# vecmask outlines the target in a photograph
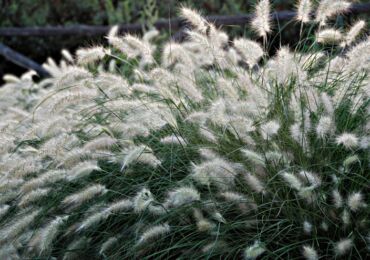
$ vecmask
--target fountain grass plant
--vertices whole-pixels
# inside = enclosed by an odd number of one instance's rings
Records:
[[[331,19],[350,6],[346,1],[321,1],[316,18],[312,19],[310,1],[300,1],[298,21],[302,23],[301,41],[294,50],[283,45],[272,58],[267,55],[268,39],[271,23],[268,16],[270,4],[263,0],[256,6],[257,16],[251,24],[265,44],[245,38],[233,39],[200,16],[196,11],[183,7],[181,13],[191,26],[184,43],[170,42],[158,47],[154,42],[158,31],[150,31],[142,37],[118,34],[115,26],[107,36],[109,47],[97,46],[77,51],[75,56],[63,50],[64,59],[58,64],[51,59],[43,65],[53,76],[36,84],[30,71],[20,78],[10,75],[3,76],[7,82],[0,90],[0,179],[0,254],[2,259],[229,259],[366,259],[370,249],[369,206],[369,154],[370,38],[359,37],[365,24],[358,23],[348,33],[329,27]],[[305,39],[305,27],[313,28],[320,22],[315,39]]]

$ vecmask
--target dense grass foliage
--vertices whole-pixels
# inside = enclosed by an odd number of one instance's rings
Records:
[[[330,27],[333,18],[349,6],[343,1],[321,1],[314,19],[308,15],[312,10],[306,1],[301,1],[297,23],[302,23],[301,39],[295,50],[283,45],[272,58],[267,56],[268,36],[270,32],[269,1],[263,0],[256,6],[256,16],[251,25],[263,40],[263,44],[244,38],[229,39],[228,35],[206,21],[192,9],[182,8],[180,13],[192,26],[184,43],[169,42],[159,47],[152,43],[158,31],[150,31],[141,38],[130,35],[119,36],[114,26],[108,36],[109,47],[98,46],[77,51],[75,56],[63,50],[63,60],[58,64],[51,59],[43,66],[52,74],[51,78],[35,83],[31,71],[18,78],[8,74],[3,78],[7,82],[0,90],[0,179],[0,258],[65,259],[107,259],[258,259],[366,259],[370,249],[369,208],[369,154],[370,38],[361,36],[365,25],[359,21],[345,32]],[[315,40],[306,38],[306,32],[317,28]]]

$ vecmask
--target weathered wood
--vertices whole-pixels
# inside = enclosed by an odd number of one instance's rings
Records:
[[[40,65],[32,60],[17,52],[13,50],[7,46],[1,43],[0,44],[0,55],[4,56],[6,59],[22,67],[27,69],[36,71],[41,77],[45,77],[49,76],[49,73]]]
[[[79,25],[73,25],[69,26],[57,26],[35,27],[16,27],[0,28],[0,36],[35,36],[42,37],[75,35],[80,36],[86,36],[103,35],[108,33],[110,26],[101,26]],[[248,23],[254,15],[251,14],[244,14],[246,15],[223,16],[218,15],[205,17],[207,20],[214,23],[219,26],[226,25],[244,25]],[[153,25],[158,29],[166,29],[177,30],[184,26],[184,21],[180,18],[176,18],[172,19],[166,19],[160,20]],[[364,4],[354,4],[349,8],[348,13],[355,15],[365,13],[370,13],[370,3]],[[275,12],[271,14],[272,18],[276,20],[291,20],[297,13],[293,11],[281,11],[279,12]],[[137,33],[142,31],[142,24],[122,24],[120,27],[120,32],[124,32]]]

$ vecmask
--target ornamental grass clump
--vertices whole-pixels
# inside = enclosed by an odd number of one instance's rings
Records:
[[[303,28],[320,23],[309,45],[292,48],[283,45],[275,55],[269,56],[267,33],[271,34],[268,13],[269,1],[262,1],[255,7],[258,11],[252,23],[264,44],[245,38],[233,39],[191,9],[183,8],[181,12],[192,27],[187,32],[187,39],[181,43],[169,42],[159,46],[155,43],[158,32],[150,31],[142,37],[119,34],[115,26],[106,38],[111,45],[77,51],[76,57],[63,50],[64,59],[58,64],[50,58],[44,66],[52,76],[36,84],[33,71],[19,78],[8,75],[4,77],[7,83],[0,89],[0,258],[23,259],[106,259],[174,259],[178,258],[267,259],[366,259],[370,246],[369,200],[370,86],[370,38],[360,34],[366,31],[362,23],[339,38],[330,34],[340,30],[329,26],[333,18],[348,6],[346,1],[322,2],[313,18],[309,1],[300,1],[300,16],[296,18]]]

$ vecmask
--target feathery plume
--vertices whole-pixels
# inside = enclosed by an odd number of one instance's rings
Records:
[[[8,83],[19,83],[20,81],[20,79],[14,75],[10,74],[6,74],[3,76],[3,80]]]
[[[306,182],[309,182],[309,184],[314,186],[316,187],[321,185],[321,181],[320,177],[316,174],[311,172],[305,171],[301,171],[297,174]]]
[[[236,175],[235,170],[233,165],[227,161],[221,158],[215,158],[215,159],[204,162],[198,165],[193,164],[192,171],[193,171],[192,178],[196,181],[203,185],[209,185],[212,183],[219,188],[223,190],[229,189],[230,187],[234,186],[234,182]]]
[[[336,142],[339,146],[341,143],[344,147],[348,149],[355,148],[357,147],[359,142],[358,141],[358,137],[357,139],[356,135],[349,133],[344,133],[336,137]]]
[[[336,190],[336,189],[332,191],[332,194],[334,205],[337,209],[338,208],[342,207],[343,203],[343,199],[338,190]]]
[[[87,229],[91,227],[91,226],[95,226],[100,222],[108,218],[110,214],[111,213],[106,210],[102,210],[91,215],[82,221],[83,222],[79,224],[77,229],[76,232],[79,232]]]
[[[97,161],[85,161],[78,164],[70,170],[69,171],[67,175],[67,180],[72,181],[88,176],[91,172],[101,170],[99,166],[97,165]]]
[[[98,61],[102,59],[106,54],[106,52],[103,47],[99,46],[97,47],[78,49],[76,53],[77,57],[77,63],[81,65],[85,65],[93,63]]]
[[[358,211],[361,207],[366,206],[366,205],[363,200],[363,196],[361,192],[355,192],[351,194],[350,194],[347,199],[347,204],[352,211]]]
[[[283,172],[281,175],[282,178],[288,183],[290,187],[298,191],[301,190],[302,186],[302,182],[293,174],[291,173]]]
[[[303,222],[303,229],[306,234],[310,234],[312,232],[312,228],[313,228],[312,224],[306,220]]]
[[[0,219],[1,221],[2,217],[6,215],[10,207],[9,205],[4,205],[0,206]]]
[[[28,212],[23,216],[19,218],[17,218],[6,226],[6,227],[1,230],[0,242],[9,241],[10,241],[21,233],[25,231],[32,223],[40,212],[40,209],[35,209],[35,210]]]
[[[343,162],[343,165],[345,169],[348,169],[349,166],[358,162],[360,162],[360,160],[358,156],[358,155],[355,154],[355,155],[348,156]]]
[[[318,43],[325,44],[338,44],[342,41],[343,37],[341,32],[339,30],[331,29],[323,29],[325,30],[320,30],[316,35],[316,40]]]
[[[106,194],[107,190],[103,185],[97,184],[89,187],[77,193],[68,196],[61,202],[66,206],[78,206],[87,201],[90,200],[99,195]]]
[[[345,12],[350,6],[351,5],[349,2],[341,0],[322,0],[320,2],[316,12],[316,16],[315,21],[320,23],[320,25],[325,25],[327,21],[327,19],[337,14]]]
[[[143,65],[148,64],[153,62],[152,51],[153,53],[153,48],[150,44],[150,43],[144,41],[135,36],[128,34],[126,34],[123,39],[124,41],[128,46],[128,48],[124,51],[122,51],[130,57],[134,58],[138,56],[139,54],[141,57],[141,61]]]
[[[148,208],[148,207],[154,200],[152,193],[148,189],[144,188],[139,192],[137,194],[133,200],[134,211],[138,213],[142,212]]]
[[[127,199],[123,199],[116,202],[114,202],[108,206],[107,211],[108,212],[117,213],[121,211],[128,210],[132,209],[133,207],[133,202],[131,200]]]
[[[279,128],[280,130],[280,125],[277,121],[273,120],[261,125],[261,133],[263,138],[266,139],[270,138],[278,133]]]
[[[360,138],[360,148],[365,150],[370,147],[370,136],[364,136]]]
[[[181,16],[187,20],[196,30],[204,34],[206,34],[207,31],[209,26],[206,20],[197,12],[189,8],[183,7],[182,7],[180,11]]]
[[[57,217],[53,220],[45,227],[40,231],[40,239],[39,246],[40,252],[43,252],[51,249],[51,246],[53,241],[56,237],[58,233],[58,231],[60,227],[68,217]]]
[[[248,247],[244,250],[244,259],[247,260],[254,260],[256,259],[266,251],[264,244],[257,240],[256,240],[253,245],[252,245]]]
[[[310,0],[299,0],[297,7],[297,16],[296,18],[297,20],[302,22],[303,23],[308,23],[310,20],[310,13],[312,9],[312,4]]]
[[[200,196],[199,192],[195,189],[191,187],[181,187],[173,191],[169,192],[167,202],[168,205],[173,207],[177,207],[181,206],[185,204],[191,203],[195,201],[199,201],[200,200]]]
[[[110,148],[116,144],[117,142],[118,141],[114,138],[106,136],[102,137],[96,138],[88,142],[84,145],[84,149],[91,151],[100,150],[105,150]]]
[[[256,42],[251,40],[241,38],[233,40],[234,47],[236,50],[241,56],[244,61],[248,64],[250,68],[257,64],[260,59],[264,54],[264,52],[262,48],[259,43]]]
[[[46,196],[49,194],[50,190],[49,188],[44,189],[40,188],[39,189],[33,190],[28,193],[23,195],[20,202],[18,204],[19,207],[24,207],[29,205],[29,204],[34,202],[41,198]]]
[[[39,177],[28,180],[30,181],[25,182],[23,186],[21,188],[21,192],[24,193],[29,192],[34,189],[43,187],[56,182],[62,180],[66,178],[66,171],[64,170],[52,170],[54,171],[49,171],[40,175]]]
[[[259,178],[254,175],[250,174],[251,173],[246,173],[244,176],[246,181],[251,189],[257,192],[258,193],[262,193],[263,195],[266,191],[265,192],[265,187],[263,183],[259,180]]]
[[[117,36],[118,35],[119,27],[118,25],[115,25],[111,27],[109,31],[107,36],[108,40],[112,38]]]
[[[348,210],[343,210],[342,215],[341,213],[341,218],[344,225],[349,225],[351,223],[350,214]]]
[[[219,194],[227,201],[234,202],[245,202],[249,200],[243,195],[239,193],[228,191],[229,192],[223,192]]]
[[[10,190],[14,189],[20,186],[24,183],[24,180],[22,179],[7,179],[1,183],[0,186],[0,192],[6,192]]]
[[[118,241],[119,240],[115,237],[112,237],[110,238],[102,244],[100,249],[99,252],[100,255],[104,255],[104,253],[114,246]]]
[[[63,257],[63,260],[70,260],[75,259],[79,257],[81,253],[88,244],[90,240],[86,237],[81,237],[83,238],[78,238],[70,243],[67,247],[66,252]]]
[[[183,138],[180,136],[174,135],[174,134],[170,136],[167,136],[161,139],[160,142],[164,144],[176,144],[184,146],[186,146],[187,141]]]
[[[164,224],[156,225],[151,227],[144,231],[140,237],[137,243],[137,245],[141,245],[150,241],[152,241],[155,239],[157,239],[169,233],[170,231],[170,226],[166,223]]]
[[[121,171],[122,171],[130,164],[135,161],[136,161],[148,164],[154,167],[155,167],[160,164],[160,161],[152,154],[152,150],[149,147],[142,145],[138,146],[135,146],[125,150],[126,155],[124,157],[122,164]]]
[[[336,255],[341,256],[347,253],[353,246],[353,240],[349,238],[345,239],[342,239],[339,241],[335,243],[334,247],[334,251]]]
[[[333,133],[333,122],[331,118],[326,116],[322,116],[324,117],[321,117],[316,127],[316,131],[317,135],[321,138],[326,138],[324,137],[330,134]]]
[[[183,45],[177,43],[171,42],[167,44],[164,47],[162,55],[162,63],[165,67],[169,67],[175,65],[176,63],[180,63],[184,65],[189,66],[191,69],[195,65],[190,54],[186,48],[185,49]]]
[[[215,224],[208,220],[204,218],[201,218],[203,219],[199,219],[196,223],[197,229],[199,232],[208,232],[214,229],[215,228]]]
[[[352,44],[356,39],[359,35],[361,31],[365,28],[366,24],[365,21],[361,20],[360,20],[352,26],[350,30],[348,31],[344,37],[344,41],[341,44],[342,47],[348,46]]]
[[[260,0],[257,4],[255,8],[255,16],[252,21],[251,24],[252,28],[257,32],[260,37],[266,38],[268,33],[271,31],[270,24],[270,4],[269,0]]]
[[[61,51],[61,53],[62,55],[65,60],[69,62],[74,63],[74,59],[72,55],[68,50],[64,49]]]
[[[265,161],[263,157],[259,154],[251,150],[246,149],[242,149],[244,150],[241,150],[243,154],[246,158],[252,162],[257,165],[264,166],[265,166]]]
[[[200,135],[206,139],[207,141],[215,143],[217,142],[217,137],[213,134],[211,130],[207,128],[201,128],[199,131]]]
[[[303,253],[302,251],[303,257],[307,260],[317,260],[319,259],[317,251],[312,247],[307,245],[306,245],[304,246],[303,247]]]
[[[144,33],[143,37],[143,41],[148,42],[152,41],[155,38],[159,35],[159,31],[157,29],[153,28],[148,31]]]

